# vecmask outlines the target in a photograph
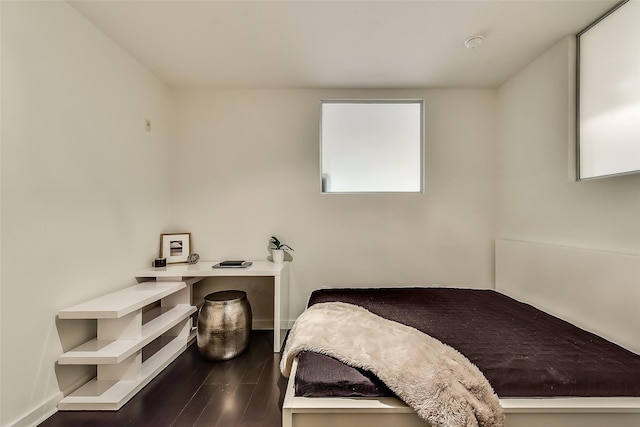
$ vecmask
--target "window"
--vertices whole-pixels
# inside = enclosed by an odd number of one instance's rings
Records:
[[[423,102],[414,100],[398,101],[366,101],[323,101],[321,123],[321,157],[322,191],[328,193],[408,192],[422,192],[423,136]]]
[[[578,179],[584,179],[636,172],[640,170],[640,63],[640,2],[629,1],[620,3],[610,12],[583,31],[578,36],[578,164]]]

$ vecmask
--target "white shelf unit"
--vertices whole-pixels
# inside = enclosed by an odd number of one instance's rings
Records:
[[[61,355],[57,361],[61,364],[97,365],[97,377],[61,400],[58,405],[58,410],[118,410],[134,395],[175,359],[187,346],[191,330],[191,316],[198,309],[191,305],[191,282],[195,280],[173,282],[167,281],[144,282],[104,296],[82,303],[59,312],[59,319],[97,319],[97,337]]]
[[[273,278],[272,284],[273,288],[273,321],[268,324],[258,324],[254,318],[253,328],[272,327],[274,331],[273,352],[280,352],[287,331],[290,327],[289,314],[289,262],[278,264],[268,261],[255,260],[251,266],[246,268],[212,268],[221,261],[201,261],[196,264],[175,264],[159,268],[147,268],[137,273],[136,277],[139,281],[154,280],[159,282],[172,280],[176,281],[187,280],[190,284],[209,277],[269,277]],[[203,299],[198,299],[192,305],[201,305]]]

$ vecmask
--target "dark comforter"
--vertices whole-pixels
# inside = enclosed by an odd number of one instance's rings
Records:
[[[381,316],[416,328],[457,349],[482,371],[500,397],[607,396],[640,396],[640,356],[573,325],[492,290],[437,288],[385,288],[381,289],[325,289],[312,292],[308,306],[322,302],[341,301],[362,306]],[[326,356],[309,352],[300,354],[296,379],[296,396],[389,396],[394,395],[372,374],[352,368]]]

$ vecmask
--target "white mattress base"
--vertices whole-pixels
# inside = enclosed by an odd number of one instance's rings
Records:
[[[425,427],[430,425],[419,418],[414,411],[400,400],[392,397],[372,398],[346,398],[334,397],[320,398],[296,397],[294,385],[297,360],[293,364],[291,375],[288,382],[282,410],[283,427],[317,427],[330,425],[334,427],[361,425],[368,427],[380,427],[392,425],[396,427]],[[640,426],[640,398],[628,397],[577,397],[573,398],[530,398],[524,399],[510,398],[500,399],[506,418],[506,427],[538,427],[542,425],[546,427],[619,427]]]

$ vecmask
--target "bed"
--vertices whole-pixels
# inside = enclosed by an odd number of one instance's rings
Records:
[[[640,426],[640,357],[633,353],[638,351],[638,310],[633,308],[640,300],[640,262],[638,257],[532,243],[499,240],[496,244],[496,290],[435,288],[333,289],[314,292],[309,299],[309,306],[331,301],[340,301],[363,306],[372,312],[423,331],[458,349],[482,370],[500,398],[508,427],[551,426]],[[330,358],[314,353],[302,353],[295,362],[289,380],[283,405],[283,427],[344,426],[366,423],[370,427],[389,425],[399,426],[423,426],[428,425],[373,375],[346,366]],[[598,294],[602,285],[607,291],[595,307],[584,293]],[[613,331],[605,339],[588,331]],[[516,347],[509,349],[505,358],[504,341],[513,341]],[[550,328],[555,341],[545,345],[547,333]],[[543,367],[531,365],[531,359],[544,359]],[[447,328],[447,318],[456,319],[456,328]],[[603,369],[603,361],[612,359],[618,362],[607,364],[608,372]],[[549,363],[559,355],[562,359],[557,367]],[[558,292],[558,279],[563,281],[565,292]],[[574,344],[579,354],[571,356],[571,348]],[[486,352],[487,348],[497,350],[502,355]],[[477,336],[485,346],[477,346]],[[521,368],[519,373],[514,371],[514,366]]]

